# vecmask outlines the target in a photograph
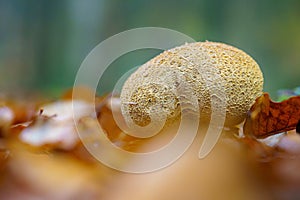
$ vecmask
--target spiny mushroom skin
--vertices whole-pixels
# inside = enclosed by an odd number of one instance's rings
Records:
[[[180,81],[184,81],[189,85],[189,89],[198,98],[200,116],[209,118],[211,113],[211,89],[221,90],[225,92],[226,98],[226,116],[225,125],[232,126],[240,123],[244,120],[246,113],[257,97],[262,94],[263,84],[263,75],[257,63],[246,53],[236,48],[222,43],[210,42],[197,42],[195,43],[189,43],[163,52],[138,68],[126,81],[122,89],[121,96],[121,107],[122,113],[127,123],[134,123],[140,126],[145,126],[152,122],[159,121],[162,114],[166,114],[167,121],[171,121],[180,116],[180,103],[176,92]],[[219,87],[218,84],[208,84],[209,80],[217,74],[222,80],[224,88],[208,88],[211,87]],[[158,105],[155,110],[158,114],[156,118],[150,118],[150,112],[153,112],[152,105]],[[182,80],[178,80],[178,74],[181,75]]]

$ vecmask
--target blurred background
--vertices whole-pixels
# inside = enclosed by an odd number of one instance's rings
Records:
[[[58,96],[65,90],[72,87],[76,73],[82,61],[93,48],[102,41],[115,34],[133,28],[151,26],[170,28],[181,32],[199,41],[209,40],[214,41],[219,41],[233,45],[247,52],[258,62],[262,69],[265,77],[265,90],[275,97],[277,89],[292,88],[300,86],[300,1],[296,0],[262,0],[230,0],[226,1],[218,0],[193,0],[179,1],[163,0],[140,1],[106,0],[64,0],[60,1],[42,0],[0,0],[0,92],[7,93],[28,92],[29,94],[35,92],[52,97]],[[161,51],[151,49],[147,49],[126,54],[115,61],[105,77],[100,93],[109,92],[113,87],[117,79],[127,70],[143,63]]]

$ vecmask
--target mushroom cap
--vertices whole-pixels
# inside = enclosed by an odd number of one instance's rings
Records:
[[[201,118],[209,119],[212,112],[211,101],[212,91],[222,91],[225,95],[221,100],[226,102],[226,116],[225,125],[231,126],[241,123],[245,118],[247,112],[257,97],[262,94],[263,86],[263,75],[258,64],[247,54],[241,50],[226,44],[214,42],[197,42],[193,43],[188,43],[163,52],[141,66],[128,78],[123,86],[121,93],[121,110],[127,124],[133,123],[140,126],[146,126],[151,122],[162,121],[165,116],[168,123],[179,117],[181,112],[179,98],[185,97],[184,101],[193,104],[198,103]],[[156,116],[150,116],[151,112],[155,112]],[[192,100],[193,94],[197,100]],[[181,91],[177,90],[181,87]],[[216,112],[219,112],[217,107]]]

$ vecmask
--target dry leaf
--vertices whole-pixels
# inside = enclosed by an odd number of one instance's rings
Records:
[[[300,119],[300,96],[291,97],[287,100],[283,101],[279,103],[273,102],[272,101],[267,93],[265,93],[258,98],[255,103],[251,108],[246,119],[244,126],[244,134],[247,136],[253,136],[257,138],[264,138],[268,136],[287,131],[295,129]]]
[[[76,146],[79,141],[75,126],[73,119],[78,120],[82,117],[91,115],[93,109],[92,105],[84,101],[76,100],[72,101],[65,100],[63,101],[59,101],[44,105],[41,108],[43,111],[29,126],[22,130],[19,137],[24,142],[33,146],[42,146],[47,145],[48,147],[66,150],[71,150]],[[77,114],[75,119],[73,116],[73,106],[76,107]]]

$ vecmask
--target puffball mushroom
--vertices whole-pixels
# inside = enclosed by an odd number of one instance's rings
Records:
[[[138,68],[126,81],[123,86],[120,97],[121,101],[121,110],[126,122],[141,126],[146,126],[150,123],[161,120],[160,116],[167,115],[167,122],[172,121],[180,116],[180,104],[176,94],[176,90],[178,86],[178,81],[172,74],[180,74],[184,80],[179,80],[188,83],[193,94],[197,97],[198,101],[200,116],[209,117],[211,113],[211,100],[210,87],[216,87],[216,85],[209,85],[204,79],[214,75],[212,71],[217,73],[223,83],[223,88],[215,88],[224,91],[226,103],[226,114],[225,125],[231,126],[236,125],[242,122],[255,99],[262,94],[263,84],[263,75],[258,64],[247,54],[241,50],[226,44],[214,42],[196,42],[194,43],[188,43],[163,52]],[[160,105],[155,112],[159,113],[156,118],[150,118],[150,112],[153,112],[153,105]]]

